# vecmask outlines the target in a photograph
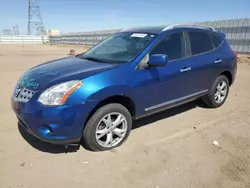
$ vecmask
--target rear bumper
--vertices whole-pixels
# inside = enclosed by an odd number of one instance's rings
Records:
[[[231,85],[235,82],[237,71],[237,64],[236,62],[233,70],[232,73],[232,81]]]
[[[26,103],[16,102],[12,100],[12,107],[19,121],[20,125],[26,129],[30,134],[42,141],[55,144],[68,144],[72,143],[79,142],[82,136],[83,129],[89,114],[94,107],[95,106],[95,102],[88,102],[83,104],[67,105],[52,107],[47,107],[40,104],[36,102],[35,103],[31,102]]]

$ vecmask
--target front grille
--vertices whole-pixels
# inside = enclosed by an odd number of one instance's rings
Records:
[[[23,102],[25,103],[29,101],[35,93],[34,91],[26,89],[27,88],[21,87],[19,84],[15,89],[15,90],[14,94],[13,99],[18,102]]]

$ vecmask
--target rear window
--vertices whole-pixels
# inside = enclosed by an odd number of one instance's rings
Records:
[[[213,34],[212,33],[211,37],[215,47],[216,49],[219,45],[220,47],[220,44],[224,41],[220,38],[222,37],[217,36]]]
[[[191,45],[192,55],[196,55],[198,54],[205,53],[205,52],[213,50],[213,45],[210,37],[208,33],[197,31],[190,31],[189,34],[190,43]]]

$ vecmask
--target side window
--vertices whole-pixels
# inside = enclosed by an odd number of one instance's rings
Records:
[[[165,38],[159,43],[157,45],[151,52],[150,55],[157,54],[164,54],[168,56],[168,61],[178,59],[183,57],[183,37],[182,33],[175,33],[169,35]]]
[[[189,39],[190,39],[192,55],[200,54],[209,51],[213,49],[213,47],[212,42],[210,37],[208,33],[197,31],[190,31],[189,34]]]
[[[212,33],[211,37],[215,47],[216,49],[223,41],[220,37],[213,34]]]

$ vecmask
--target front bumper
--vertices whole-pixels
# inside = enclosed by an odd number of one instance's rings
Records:
[[[51,143],[56,144],[68,144],[72,143],[79,142],[82,136],[83,129],[89,114],[95,106],[97,102],[87,102],[83,104],[68,105],[48,107],[49,106],[44,106],[36,101],[35,100],[25,103],[12,100],[11,103],[14,111],[21,125],[31,134],[40,140]]]

